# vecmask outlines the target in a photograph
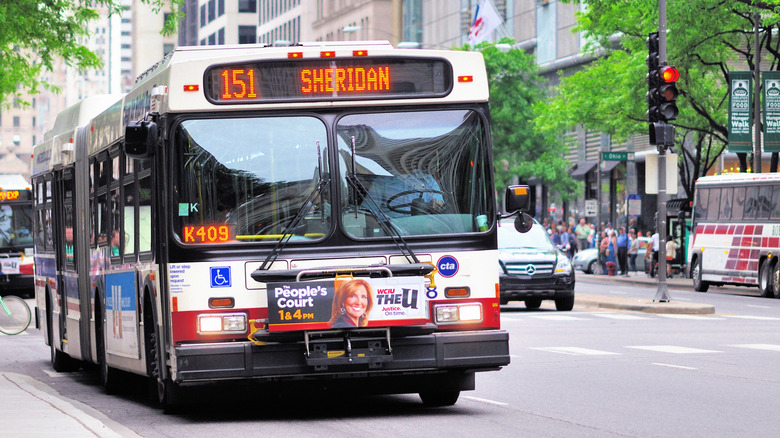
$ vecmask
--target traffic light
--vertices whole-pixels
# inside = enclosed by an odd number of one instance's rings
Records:
[[[676,104],[676,99],[679,94],[678,90],[675,84],[679,77],[679,72],[674,66],[664,65],[660,65],[658,43],[658,33],[654,32],[649,34],[647,41],[648,55],[646,62],[648,67],[647,84],[648,82],[648,92],[646,97],[648,105],[647,119],[650,123],[665,122],[676,119],[678,115],[678,110]]]

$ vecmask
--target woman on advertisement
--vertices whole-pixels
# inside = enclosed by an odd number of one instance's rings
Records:
[[[332,310],[332,316],[329,323],[333,328],[342,328],[363,327],[367,326],[368,320],[368,316],[373,306],[372,290],[370,284],[365,279],[355,279],[345,282],[340,285],[335,293]]]

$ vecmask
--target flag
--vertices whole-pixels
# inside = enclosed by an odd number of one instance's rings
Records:
[[[488,41],[493,31],[502,24],[502,20],[490,0],[484,0],[477,4],[472,24],[469,31],[468,44],[475,45],[484,41]]]

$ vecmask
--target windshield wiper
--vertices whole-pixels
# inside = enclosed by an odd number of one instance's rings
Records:
[[[369,210],[376,217],[378,223],[388,236],[392,238],[394,243],[399,249],[409,263],[420,264],[419,260],[409,247],[396,227],[391,222],[387,215],[383,212],[379,206],[359,179],[356,172],[356,143],[355,136],[351,136],[351,171],[347,174],[346,179],[355,194],[360,196],[364,199],[368,199],[367,206]],[[357,196],[354,196],[356,215],[357,213]]]
[[[321,221],[325,222],[325,215],[323,201],[323,194],[325,187],[329,186],[330,178],[324,178],[322,169],[323,164],[319,141],[316,141],[318,168],[318,181],[315,188],[304,201],[302,206],[298,211],[296,215],[288,224],[285,228],[282,236],[259,268],[259,270],[267,270],[271,267],[293,235],[298,226],[310,209],[315,196],[319,195],[320,199]]]

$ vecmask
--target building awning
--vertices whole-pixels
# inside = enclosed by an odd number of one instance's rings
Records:
[[[591,161],[585,161],[577,164],[577,168],[570,173],[570,176],[576,178],[585,178],[583,177],[599,163],[596,159]]]
[[[615,167],[621,163],[621,161],[603,161],[601,165],[601,171],[604,172],[608,172],[612,171]]]

